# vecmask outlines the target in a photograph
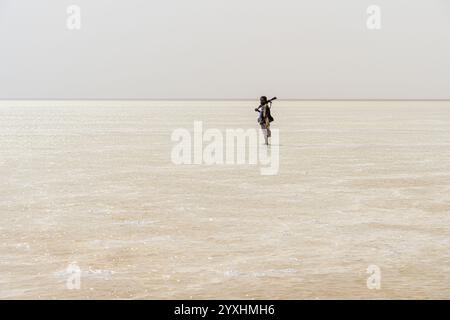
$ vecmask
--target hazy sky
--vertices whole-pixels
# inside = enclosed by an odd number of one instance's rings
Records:
[[[155,0],[0,0],[0,99],[181,99],[185,98],[220,99],[255,98],[262,94],[299,99],[450,99],[450,0],[444,0]],[[81,31],[69,31],[66,26],[67,5],[78,4],[81,9]],[[367,30],[367,7],[372,4],[380,5],[382,11],[381,30]]]

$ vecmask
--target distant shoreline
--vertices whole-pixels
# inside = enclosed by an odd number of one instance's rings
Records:
[[[0,107],[125,107],[182,107],[187,105],[191,107],[193,106],[197,107],[228,106],[233,107],[252,106],[258,103],[257,99],[249,100],[242,100],[0,100]],[[340,107],[344,105],[351,107],[373,107],[374,105],[405,106],[405,102],[409,106],[423,106],[426,104],[440,105],[450,107],[450,100],[285,100],[281,99],[276,102],[276,107],[308,107],[321,106]]]

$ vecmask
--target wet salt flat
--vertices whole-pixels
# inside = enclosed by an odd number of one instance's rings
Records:
[[[280,129],[280,169],[276,176],[261,176],[258,165],[174,165],[171,160],[171,133],[178,128],[193,129],[194,121],[202,121],[205,128],[256,128],[255,102],[169,102],[43,103],[31,106],[2,102],[0,110],[0,299],[26,298],[125,298],[140,299],[173,298],[275,299],[358,298],[450,298],[450,102],[279,102],[273,105],[274,127]],[[368,265],[375,265],[381,269],[381,290],[368,290]],[[67,280],[71,275],[67,268],[72,263],[80,268],[80,290],[68,290]]]

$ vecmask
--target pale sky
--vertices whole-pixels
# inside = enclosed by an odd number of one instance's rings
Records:
[[[450,99],[450,0],[444,0],[156,0],[0,0],[0,99],[252,99],[263,94],[288,99]],[[69,31],[66,26],[67,6],[73,4],[81,7],[81,31]],[[381,7],[381,30],[367,30],[367,7],[373,3]]]

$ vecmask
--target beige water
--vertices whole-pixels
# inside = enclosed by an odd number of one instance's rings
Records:
[[[176,166],[171,161],[171,132],[178,127],[192,130],[194,121],[202,121],[206,128],[256,128],[256,115],[251,102],[189,102],[43,103],[30,106],[3,101],[0,113],[0,298],[129,298],[138,299],[177,298],[272,299],[337,298],[450,298],[450,102],[280,102],[274,105],[274,128],[280,129],[280,173],[274,176],[262,176],[255,165]],[[81,289],[69,291],[67,266],[75,262],[81,269]],[[368,265],[377,265],[381,271],[381,289],[369,290],[366,283]]]

